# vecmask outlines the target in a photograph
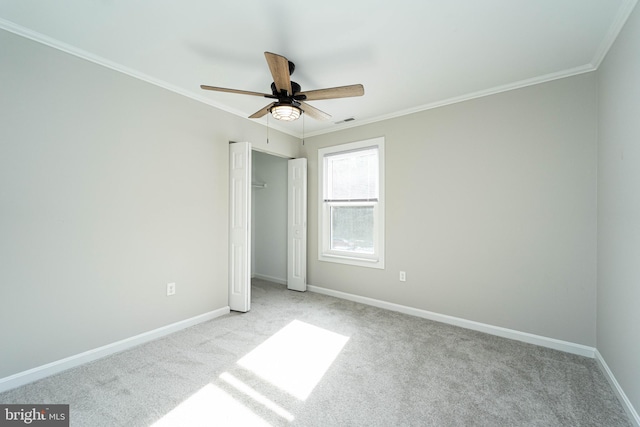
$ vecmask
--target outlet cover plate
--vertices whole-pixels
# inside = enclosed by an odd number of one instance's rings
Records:
[[[173,282],[167,284],[167,296],[170,296],[175,295],[176,290],[176,286],[175,282]]]

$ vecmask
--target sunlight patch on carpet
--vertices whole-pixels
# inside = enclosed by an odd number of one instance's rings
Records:
[[[202,426],[252,426],[271,426],[267,422],[226,392],[212,384],[208,384],[179,405],[157,422],[152,427],[164,427],[187,426],[193,427]]]
[[[303,401],[308,397],[327,371],[346,343],[350,338],[330,331],[298,320],[294,320],[238,361],[239,365],[255,374],[282,390]]]
[[[237,378],[227,372],[221,374],[219,378],[236,389],[238,391],[242,393],[286,420],[290,422],[294,421],[294,416],[289,412],[268,398]]]

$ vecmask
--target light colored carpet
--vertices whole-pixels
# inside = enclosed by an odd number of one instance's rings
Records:
[[[72,426],[191,426],[196,425],[401,426],[631,426],[624,411],[594,360],[317,294],[288,291],[282,285],[256,280],[253,287],[252,311],[245,314],[232,313],[144,345],[0,394],[0,403],[69,403]]]

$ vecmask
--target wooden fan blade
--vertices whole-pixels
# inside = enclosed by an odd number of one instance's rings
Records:
[[[304,102],[300,102],[301,106],[301,108],[305,114],[307,114],[313,118],[325,121],[330,119],[331,117],[332,116]]]
[[[240,90],[217,87],[205,85],[200,85],[201,89],[215,91],[233,93],[237,94],[241,94],[271,98],[276,98],[271,94],[265,94],[256,92]]]
[[[258,118],[262,117],[268,113],[269,113],[269,111],[275,104],[275,102],[266,106],[260,110],[248,117],[251,118]]]
[[[286,90],[287,94],[292,95],[292,91],[290,79],[289,66],[289,61],[283,56],[268,52],[264,52],[265,56],[276,87],[279,93],[283,90]]]
[[[301,92],[295,96],[302,95],[306,96],[305,100],[317,100],[330,99],[361,96],[364,95],[364,87],[360,84],[346,86],[323,89]]]

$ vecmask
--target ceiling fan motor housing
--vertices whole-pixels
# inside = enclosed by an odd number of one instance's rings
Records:
[[[283,89],[282,93],[279,93],[274,82],[271,83],[271,88],[272,94],[280,99],[287,98],[293,98],[295,94],[299,93],[301,91],[301,87],[297,82],[291,81],[290,84],[291,82],[292,93],[290,94],[285,94]],[[303,100],[307,97],[304,97],[299,100]],[[300,97],[294,97],[297,99]]]

